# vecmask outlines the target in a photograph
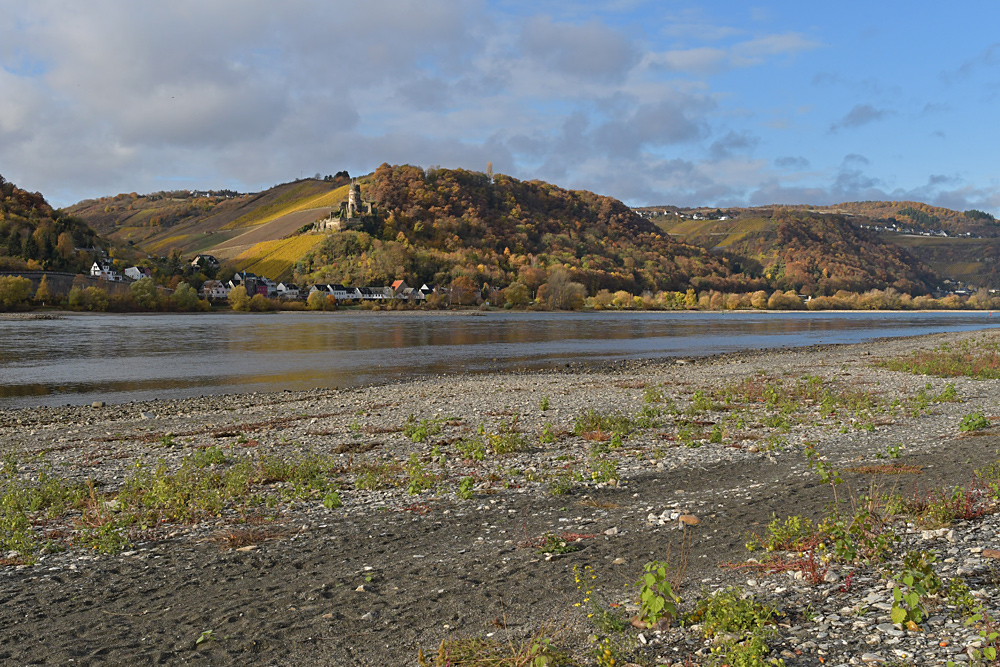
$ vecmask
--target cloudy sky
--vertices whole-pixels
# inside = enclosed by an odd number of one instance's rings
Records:
[[[123,192],[228,187],[250,192],[315,173],[367,173],[383,162],[483,169],[490,160],[497,172],[615,196],[632,204],[731,205],[915,199],[964,210],[973,207],[1000,213],[998,106],[1000,102],[1000,6],[993,0],[948,3],[842,0],[837,3],[643,0],[562,1],[342,0],[90,0],[83,2],[0,0],[0,174],[62,207],[86,198]]]

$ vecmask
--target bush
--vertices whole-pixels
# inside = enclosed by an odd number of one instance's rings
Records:
[[[5,310],[13,310],[25,307],[28,301],[31,296],[32,284],[31,280],[21,277],[4,276],[0,278],[0,309]]]

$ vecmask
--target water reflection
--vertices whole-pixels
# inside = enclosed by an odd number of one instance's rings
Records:
[[[995,323],[986,313],[535,313],[448,314],[292,313],[288,314],[123,316],[117,315],[74,316],[61,320],[0,320],[0,407],[179,397],[211,393],[257,391],[356,385],[428,374],[478,371],[490,368],[537,368],[574,361],[702,355],[736,350],[853,342],[879,337],[987,328]]]

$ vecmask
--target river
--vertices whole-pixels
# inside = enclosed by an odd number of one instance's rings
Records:
[[[647,312],[527,313],[411,313],[304,312],[272,314],[116,315],[73,315],[51,320],[0,320],[0,408],[177,398],[212,394],[354,386],[432,374],[542,368],[579,362],[703,355],[742,350],[859,342],[875,338],[991,328],[999,321],[984,312],[790,312],[661,313]]]

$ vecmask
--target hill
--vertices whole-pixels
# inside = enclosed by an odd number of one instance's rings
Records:
[[[100,233],[120,243],[137,247],[152,254],[165,255],[176,249],[185,254],[208,252],[224,258],[233,258],[261,241],[272,241],[289,236],[303,226],[325,216],[346,198],[348,177],[342,176],[337,178],[307,179],[279,185],[261,193],[241,194],[229,191],[205,192],[161,192],[145,195],[133,193],[84,201],[68,208],[68,212],[86,220]]]
[[[83,221],[51,207],[41,194],[28,192],[7,181],[0,175],[0,270],[25,270],[40,269],[73,272],[79,272],[88,269],[94,255],[90,250],[103,243],[94,231]]]
[[[826,207],[801,206],[716,209],[680,209],[669,205],[636,209],[676,237],[705,247],[740,253],[742,245],[751,244],[751,255],[760,255],[764,241],[753,237],[765,234],[772,243],[777,243],[777,237],[765,233],[772,229],[776,209],[794,217],[834,220],[839,227],[851,226],[855,232],[844,231],[843,241],[850,243],[852,234],[877,230],[880,241],[886,245],[885,256],[895,262],[913,263],[918,272],[929,269],[939,285],[945,280],[1000,289],[1000,268],[997,263],[1000,253],[1000,228],[990,214],[974,210],[961,212],[914,202],[869,202],[841,203]],[[861,247],[872,244],[868,239]],[[858,261],[869,261],[859,256]],[[906,252],[899,256],[898,249]],[[690,219],[695,215],[702,219]]]
[[[724,253],[736,265],[741,265],[752,274],[760,273],[775,287],[816,295],[831,295],[839,290],[858,292],[889,287],[911,294],[926,294],[934,287],[938,279],[934,272],[905,250],[875,232],[859,228],[843,215],[811,212],[791,207],[748,212],[731,219],[689,220],[671,216],[657,218],[662,229],[687,241]]]
[[[374,202],[378,214],[365,220],[358,230],[334,233],[304,259],[299,270],[307,279],[355,284],[382,283],[401,278],[412,284],[443,284],[463,275],[477,283],[503,286],[520,279],[533,289],[544,280],[546,269],[557,266],[567,268],[572,279],[585,285],[591,294],[601,289],[631,291],[697,288],[743,291],[763,286],[764,282],[732,270],[727,260],[701,248],[673,240],[617,200],[583,191],[569,191],[541,181],[525,182],[502,174],[492,178],[474,171],[382,165],[362,185],[362,197]]]

